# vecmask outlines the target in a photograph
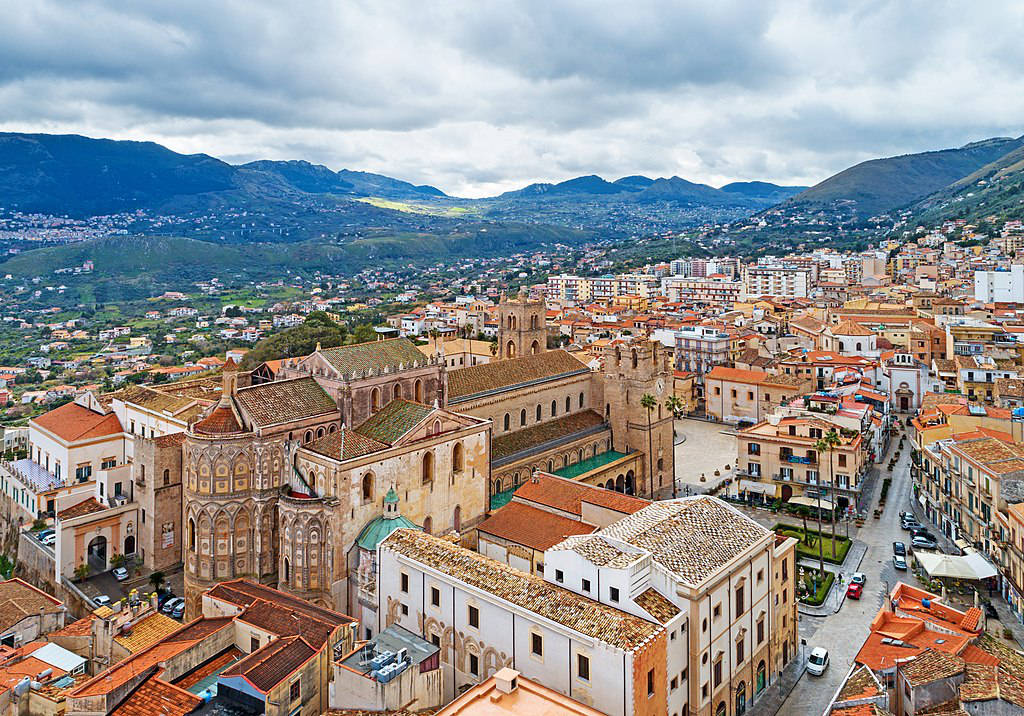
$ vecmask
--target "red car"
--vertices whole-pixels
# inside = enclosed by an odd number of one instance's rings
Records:
[[[851,583],[848,588],[847,593],[847,597],[853,599],[860,599],[863,589],[863,585],[858,583]]]

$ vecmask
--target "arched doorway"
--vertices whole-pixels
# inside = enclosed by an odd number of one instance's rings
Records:
[[[515,343],[511,340],[506,343],[506,358],[515,358]]]
[[[762,660],[758,665],[756,672],[756,684],[755,693],[758,694],[766,687],[766,663]]]
[[[783,502],[787,502],[791,499],[793,492],[792,487],[788,485],[782,485],[781,498]]]
[[[783,666],[787,666],[789,659],[789,642],[784,640],[783,645]]]
[[[746,706],[746,693],[745,682],[740,682],[736,688],[736,694],[735,698],[736,708],[735,712],[736,716],[742,716],[745,714]]]
[[[534,340],[531,345],[530,351],[531,355],[535,355],[540,352],[539,343],[538,341]]]
[[[625,494],[631,495],[635,495],[635,487],[634,474],[632,470],[627,472],[625,479]]]
[[[716,709],[716,716],[726,716],[727,709],[725,701],[721,701]]]
[[[96,572],[101,572],[107,569],[107,538],[101,535],[92,539],[89,544],[87,550],[87,558],[89,567]]]
[[[136,550],[136,540],[134,535],[128,535],[124,541],[124,547],[123,554],[126,556],[134,555]]]
[[[624,476],[620,474],[616,479],[615,486],[616,491],[621,492],[625,492],[625,487]]]
[[[454,509],[453,518],[453,527],[456,532],[461,532],[461,506],[457,504]]]

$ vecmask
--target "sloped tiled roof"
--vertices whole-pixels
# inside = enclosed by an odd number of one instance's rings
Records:
[[[397,530],[382,543],[381,549],[393,551],[520,607],[588,636],[627,651],[636,649],[664,630],[662,626],[592,600],[547,582],[542,578],[525,573],[446,540],[417,531]]]
[[[247,418],[260,427],[288,422],[321,415],[337,411],[337,406],[329,394],[311,376],[289,380],[276,381],[238,389],[235,395],[235,399]]]
[[[191,429],[193,433],[205,435],[223,435],[241,433],[243,429],[230,405],[221,402],[209,414],[192,425]]]
[[[515,493],[515,501],[526,501],[542,505],[579,516],[584,502],[626,514],[634,513],[650,504],[649,500],[543,473],[538,473],[519,487]]]
[[[354,618],[342,613],[316,605],[309,601],[266,585],[243,579],[236,579],[231,581],[219,582],[206,593],[211,597],[223,600],[241,607],[252,605],[258,600],[265,600],[278,604],[328,623],[337,625],[355,622]]]
[[[318,652],[299,636],[288,636],[273,641],[230,666],[221,673],[221,677],[242,676],[255,687],[264,693],[268,692],[294,672]]]
[[[90,497],[82,501],[57,513],[58,518],[64,520],[82,516],[107,509],[94,497]]]
[[[635,603],[660,622],[664,624],[674,618],[680,613],[680,609],[665,597],[653,588],[649,588],[639,594],[634,598]]]
[[[356,428],[355,432],[379,442],[391,445],[407,433],[432,413],[433,407],[402,399],[394,399]]]
[[[130,633],[117,636],[113,640],[133,654],[159,641],[180,629],[180,623],[175,620],[160,613],[156,612],[136,623],[131,628]]]
[[[35,418],[31,422],[67,442],[71,442],[121,433],[123,429],[115,413],[103,415],[75,403],[70,402]]]
[[[571,375],[589,373],[591,369],[563,349],[552,351],[453,370],[448,373],[449,395],[450,402],[460,402],[478,395],[513,389],[517,387],[541,382]]]
[[[928,649],[922,653],[902,668],[903,675],[913,687],[921,686],[939,680],[949,678],[963,672],[965,664],[959,657],[936,650]]]
[[[39,615],[42,610],[48,613],[57,613],[62,607],[61,601],[47,594],[18,578],[13,578],[0,583],[0,631],[4,631],[15,625],[27,616],[34,615]]]
[[[492,460],[497,460],[574,434],[601,426],[605,423],[604,418],[595,411],[587,409],[495,437],[492,442],[491,453]]]
[[[192,694],[185,690],[154,677],[145,681],[116,708],[111,712],[110,716],[185,716],[198,708],[204,702],[201,698]]]
[[[389,445],[343,427],[341,430],[330,433],[303,447],[305,448],[334,459],[341,460],[353,459],[361,456],[388,449]]]
[[[409,338],[395,338],[379,341],[321,349],[318,353],[341,374],[350,374],[354,372],[364,373],[371,369],[376,372],[382,372],[385,367],[392,371],[402,365],[407,368],[415,362],[424,365],[426,358]]]
[[[477,527],[478,531],[539,551],[548,549],[571,535],[588,534],[594,531],[594,526],[525,504],[512,501],[498,510]]]
[[[696,585],[701,583],[738,555],[755,544],[769,534],[768,530],[724,503],[712,497],[699,496],[655,503],[602,529],[598,534],[610,536],[651,552],[652,558],[685,582]]]

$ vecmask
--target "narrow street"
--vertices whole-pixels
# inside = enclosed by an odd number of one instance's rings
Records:
[[[878,521],[871,517],[883,478],[888,475],[885,460],[878,465],[873,498],[864,527],[850,534],[866,544],[867,550],[858,570],[866,574],[867,580],[863,596],[859,601],[846,599],[837,613],[824,617],[800,615],[799,631],[801,639],[806,640],[806,654],[814,647],[821,646],[829,651],[831,663],[823,676],[817,677],[805,673],[779,711],[779,715],[814,716],[822,714],[850,669],[854,659],[868,633],[869,624],[883,603],[891,585],[909,573],[896,571],[892,563],[892,542],[907,541],[909,535],[900,528],[899,512],[908,508],[911,481],[909,471],[909,446],[905,446],[893,475],[893,480],[882,517]],[[892,450],[898,445],[898,439],[893,439]],[[844,572],[847,582],[850,575]]]

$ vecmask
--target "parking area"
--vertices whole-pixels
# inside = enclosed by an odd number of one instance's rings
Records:
[[[732,427],[717,423],[687,418],[675,421],[675,471],[677,484],[682,494],[690,494],[709,491],[724,481],[733,477],[736,459],[736,448],[735,433]],[[720,475],[715,475],[716,469]]]

